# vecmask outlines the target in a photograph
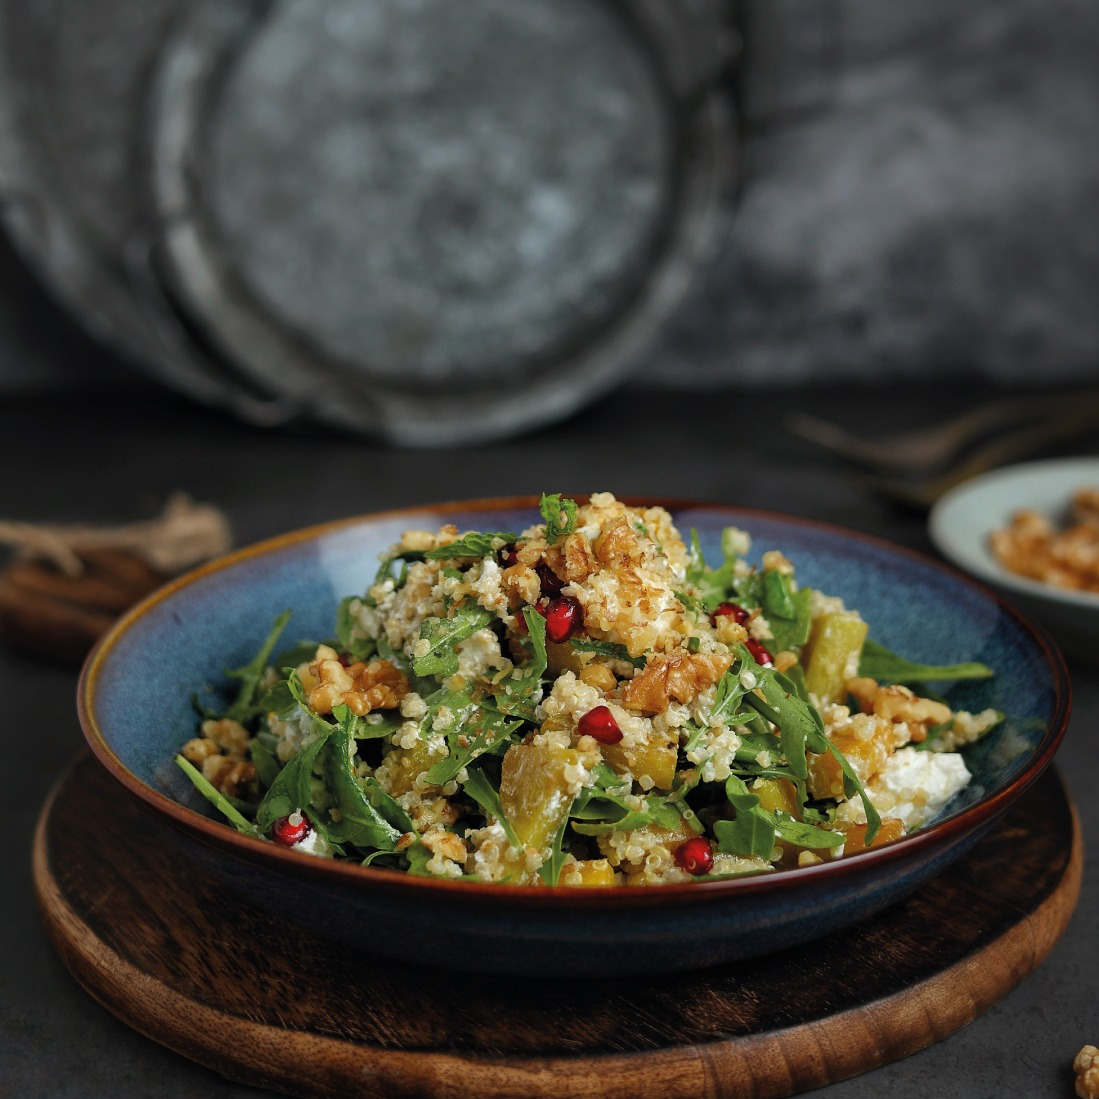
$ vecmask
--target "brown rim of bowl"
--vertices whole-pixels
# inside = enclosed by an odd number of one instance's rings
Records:
[[[364,523],[426,513],[471,512],[529,508],[537,512],[538,496],[520,496],[456,501],[393,509],[334,520],[278,535],[238,549],[177,577],[128,610],[95,645],[82,667],[77,688],[77,712],[84,736],[97,759],[125,789],[187,833],[243,859],[301,875],[389,891],[442,891],[464,901],[560,907],[605,905],[611,894],[634,907],[689,900],[705,903],[733,895],[812,887],[817,882],[863,876],[876,867],[887,866],[960,841],[962,836],[997,818],[1040,776],[1052,760],[1064,736],[1071,709],[1071,685],[1064,659],[1046,631],[1015,610],[995,591],[952,566],[882,538],[820,520],[717,502],[621,495],[616,498],[629,506],[662,507],[672,512],[690,510],[732,512],[742,517],[789,523],[856,540],[932,568],[977,591],[1018,623],[1044,656],[1053,675],[1054,709],[1036,754],[1023,771],[1002,789],[961,811],[891,843],[831,862],[732,879],[675,883],[629,890],[621,886],[547,887],[428,878],[351,863],[305,856],[240,834],[230,826],[196,812],[134,777],[109,747],[94,717],[94,696],[99,674],[117,640],[146,612],[202,578],[247,560]],[[571,498],[586,502],[586,493]]]

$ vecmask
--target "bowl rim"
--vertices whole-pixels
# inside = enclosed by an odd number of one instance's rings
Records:
[[[1007,520],[1012,512],[1027,507],[1038,507],[1040,502],[1021,498],[1000,516],[990,517],[975,539],[957,535],[954,521],[960,509],[981,505],[989,495],[1014,482],[1067,479],[1059,491],[1070,492],[1067,478],[1071,469],[1088,469],[1099,476],[1099,457],[1083,457],[1036,460],[998,468],[964,481],[944,494],[933,506],[928,519],[929,535],[938,550],[959,568],[984,581],[1015,593],[1088,612],[1099,612],[1099,593],[1068,589],[1013,573],[998,563],[984,543],[993,530]]]
[[[188,835],[237,858],[312,880],[408,896],[442,891],[455,902],[545,907],[603,907],[611,895],[630,908],[657,905],[716,902],[731,896],[751,896],[781,889],[783,893],[866,876],[877,868],[892,867],[952,847],[997,819],[1047,769],[1065,735],[1072,704],[1071,681],[1063,656],[1047,631],[1004,600],[998,593],[953,566],[884,538],[814,518],[714,501],[616,494],[616,498],[630,506],[662,507],[670,511],[707,511],[801,527],[857,542],[930,568],[975,591],[1016,622],[1048,663],[1054,695],[1051,717],[1031,760],[1005,787],[944,819],[894,841],[849,857],[807,866],[713,881],[694,881],[631,889],[620,886],[537,886],[434,878],[306,855],[240,834],[227,824],[201,814],[138,779],[110,748],[95,716],[95,698],[100,676],[118,642],[146,613],[202,579],[244,562],[368,523],[430,513],[464,512],[469,513],[538,508],[538,496],[490,497],[425,504],[355,515],[308,526],[248,544],[176,577],[131,607],[97,642],[83,664],[77,686],[77,714],[90,751],[126,791]],[[571,498],[586,501],[586,493]]]

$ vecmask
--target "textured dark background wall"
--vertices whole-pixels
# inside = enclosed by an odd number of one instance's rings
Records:
[[[851,0],[829,4],[774,0],[770,14],[784,21],[785,42],[757,58],[742,145],[740,190],[717,231],[717,252],[698,276],[682,308],[637,361],[636,376],[665,385],[794,383],[808,377],[873,380],[970,374],[977,378],[1074,380],[1094,375],[1099,357],[1099,42],[1099,6],[1092,0],[927,0],[906,4]],[[0,246],[0,392],[59,386],[134,384],[142,372],[70,319],[6,240]],[[829,32],[839,47],[833,85],[820,74]],[[170,5],[142,6],[141,31],[149,35]]]

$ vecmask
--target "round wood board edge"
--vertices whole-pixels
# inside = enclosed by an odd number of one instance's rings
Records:
[[[843,1080],[908,1056],[951,1035],[986,1011],[1040,965],[1064,932],[1077,904],[1083,869],[1083,846],[1077,814],[1059,781],[1072,821],[1071,853],[1062,878],[1044,900],[1003,933],[958,962],[895,995],[784,1029],[651,1051],[591,1056],[496,1057],[449,1052],[371,1048],[317,1032],[272,1027],[193,999],[136,966],[106,945],[69,903],[52,870],[46,823],[71,771],[60,779],[41,811],[34,838],[33,877],[45,928],[75,980],[97,1001],[134,1030],[229,1079],[301,1097],[353,1095],[391,1097],[534,1099],[540,1095],[593,1099],[694,1099],[700,1097],[779,1099]]]

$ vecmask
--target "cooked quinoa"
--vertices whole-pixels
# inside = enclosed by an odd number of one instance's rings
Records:
[[[816,864],[898,838],[930,821],[971,778],[959,750],[1001,720],[997,712],[962,713],[903,684],[915,666],[868,640],[868,624],[839,597],[798,586],[795,566],[778,548],[768,548],[754,565],[748,533],[729,528],[722,539],[723,562],[708,566],[692,533],[688,542],[661,507],[630,507],[604,491],[582,503],[557,495],[541,497],[541,520],[520,532],[413,530],[385,553],[373,583],[342,601],[330,641],[275,653],[287,616],[281,616],[230,706],[202,713],[197,733],[176,759],[201,791],[241,832],[310,854],[436,877],[538,885],[643,885],[719,878]],[[941,674],[983,676],[990,670],[971,664]],[[933,679],[937,670],[920,665],[918,680]]]

